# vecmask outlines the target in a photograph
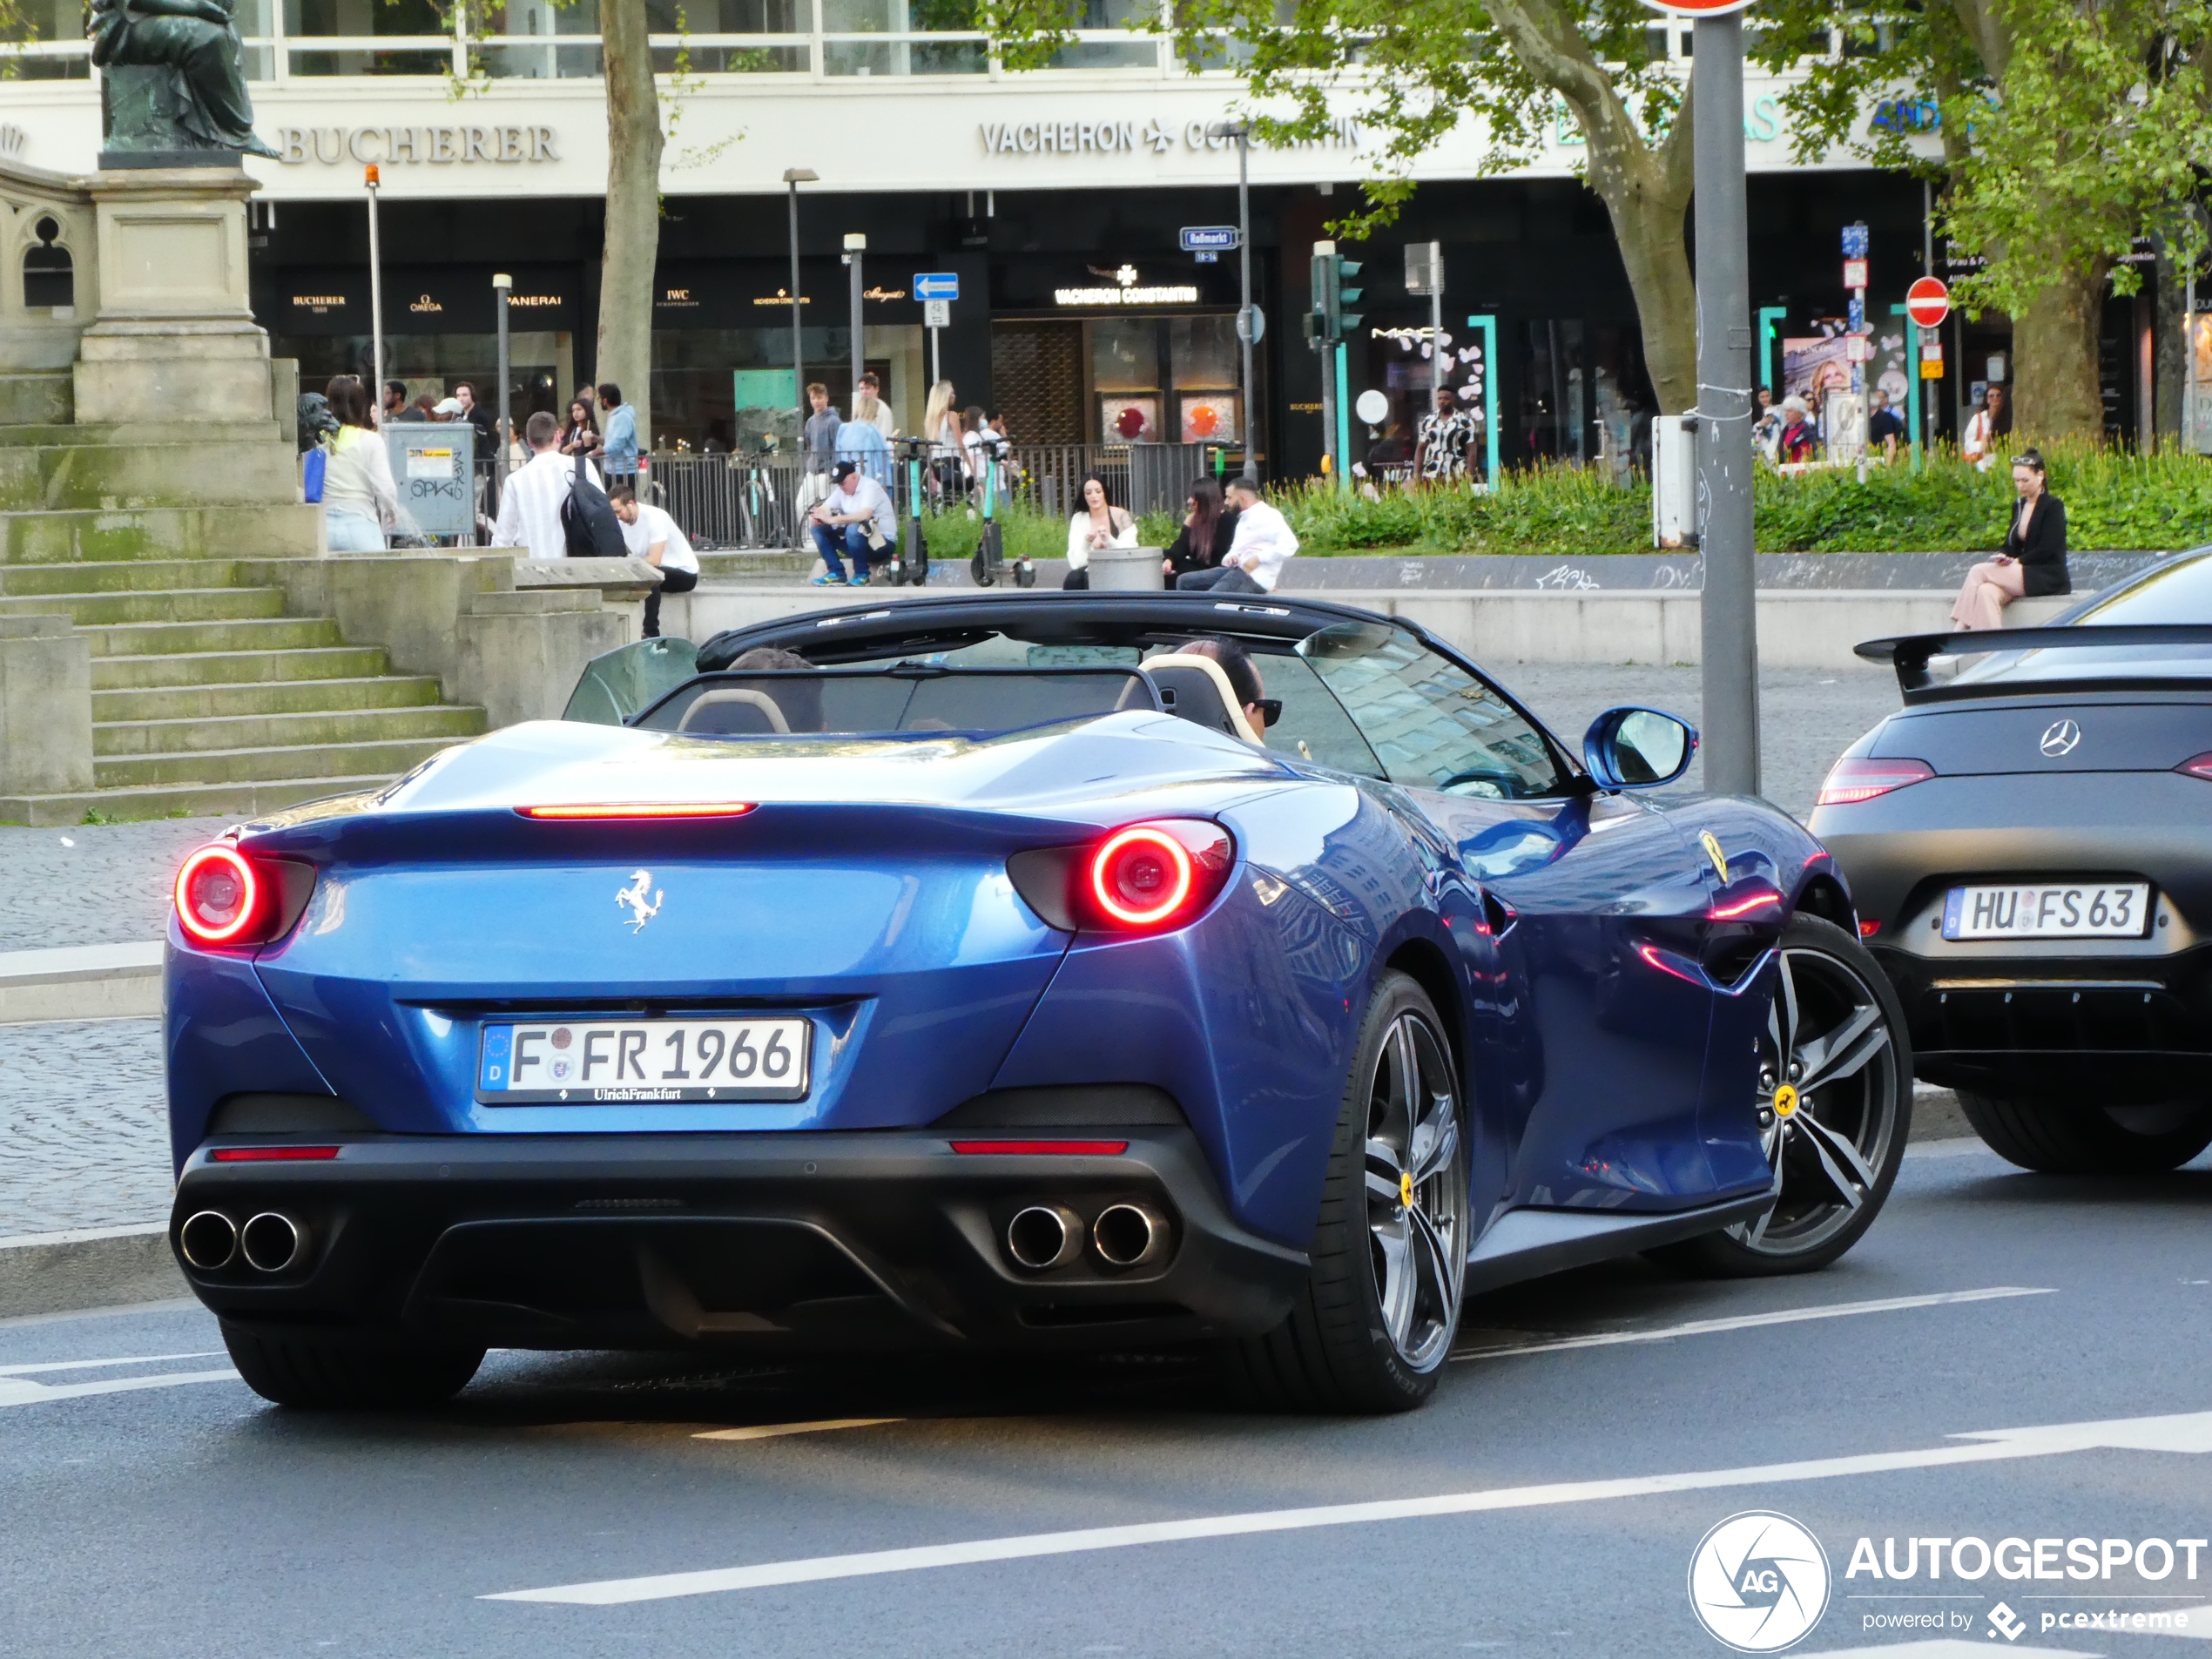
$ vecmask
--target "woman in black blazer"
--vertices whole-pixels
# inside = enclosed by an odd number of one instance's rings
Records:
[[[1951,614],[1953,625],[1962,631],[2000,629],[2002,609],[2020,597],[2067,594],[2072,589],[2067,558],[2067,528],[2064,502],[2048,492],[2045,465],[2039,451],[2030,448],[2014,459],[2012,470],[2018,496],[2002,552],[1993,560],[1973,566]]]

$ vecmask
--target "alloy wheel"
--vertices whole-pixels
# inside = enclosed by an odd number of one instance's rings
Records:
[[[1386,1333],[1399,1358],[1419,1372],[1440,1363],[1455,1329],[1465,1272],[1468,1205],[1467,1163],[1461,1154],[1455,1086],[1446,1049],[1426,1018],[1412,1011],[1399,1014],[1385,1034],[1371,1081],[1365,1154],[1366,1205],[1374,1286]]]
[[[1815,1250],[1844,1228],[1874,1195],[1897,1129],[1897,1054],[1881,1000],[1858,970],[1837,956],[1816,949],[1786,948],[1780,953],[1767,1029],[1758,1041],[1757,1109],[1763,1145],[1774,1174],[1771,1204],[1761,1217],[1728,1230],[1739,1243],[1761,1254],[1788,1257]]]

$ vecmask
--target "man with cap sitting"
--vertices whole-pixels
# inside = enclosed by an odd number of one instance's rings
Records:
[[[883,552],[893,547],[896,532],[895,508],[882,483],[866,474],[856,462],[842,458],[833,466],[831,494],[811,510],[811,534],[826,567],[823,573],[812,578],[813,585],[847,585],[840,545],[853,559],[853,585],[867,584],[869,551]]]

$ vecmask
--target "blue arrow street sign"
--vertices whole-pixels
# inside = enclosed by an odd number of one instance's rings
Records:
[[[955,300],[959,298],[957,273],[917,273],[913,280],[913,289],[915,299],[922,300]]]
[[[1197,253],[1231,251],[1241,246],[1238,227],[1231,226],[1184,226],[1180,229],[1181,247],[1184,252]]]

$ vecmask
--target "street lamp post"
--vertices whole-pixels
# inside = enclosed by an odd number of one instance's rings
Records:
[[[1249,201],[1249,121],[1220,124],[1215,130],[1219,136],[1235,138],[1238,153],[1238,224],[1240,265],[1240,306],[1238,327],[1241,347],[1240,396],[1244,457],[1243,477],[1258,481],[1254,430],[1256,419],[1254,358],[1257,328],[1252,300],[1251,231]]]
[[[851,346],[850,349],[851,382],[846,414],[850,419],[864,369],[863,262],[867,239],[864,233],[846,233],[843,239],[846,261],[850,268]]]
[[[385,360],[382,328],[381,260],[378,205],[381,183],[379,166],[374,164],[367,165],[365,181],[368,196],[368,222],[371,290],[372,363],[374,379],[370,403],[380,428],[383,425],[382,411],[385,374]]]
[[[1705,788],[1716,792],[1757,793],[1760,782],[1756,582],[1753,531],[1750,346],[1743,112],[1742,10],[1732,8],[1718,15],[1700,10],[1694,23],[1695,226],[1697,253],[1697,470],[1703,583],[1701,604]]]
[[[804,383],[802,332],[802,298],[800,287],[798,211],[798,187],[800,183],[817,182],[819,175],[806,168],[786,169],[783,175],[788,192],[791,329],[795,401],[799,422],[799,442],[803,452],[805,429],[810,409]]]
[[[496,450],[494,470],[496,489],[503,492],[511,444],[511,410],[509,328],[509,300],[512,286],[511,273],[496,273],[491,280],[496,295],[498,397],[496,428]]]

